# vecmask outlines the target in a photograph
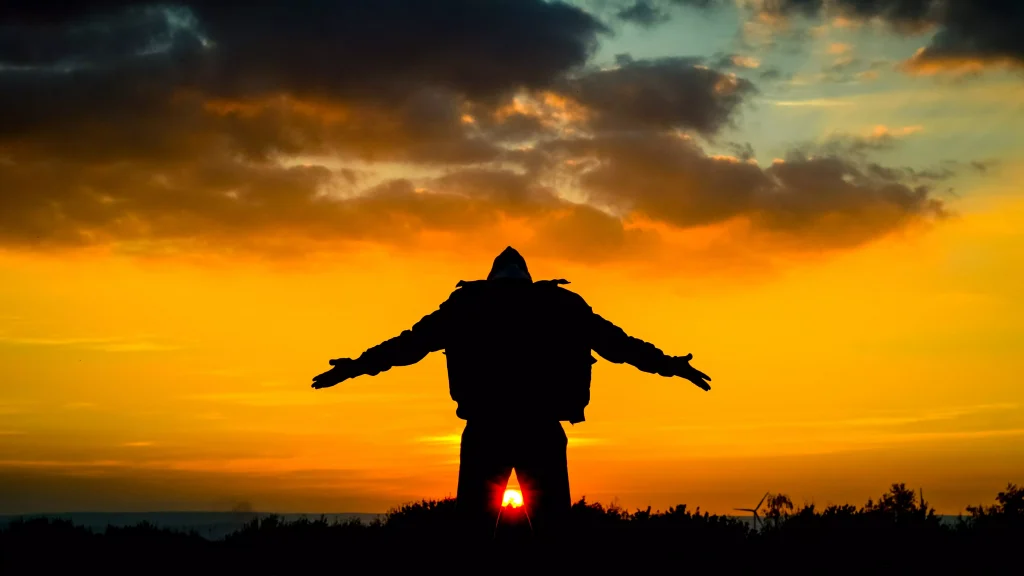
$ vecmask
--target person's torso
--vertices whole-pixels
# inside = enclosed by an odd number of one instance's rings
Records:
[[[452,396],[459,404],[459,417],[511,415],[545,415],[559,420],[582,421],[582,411],[588,402],[591,366],[594,362],[586,332],[591,310],[580,297],[551,283],[507,282],[488,282],[469,283],[462,288],[451,321],[446,355]]]

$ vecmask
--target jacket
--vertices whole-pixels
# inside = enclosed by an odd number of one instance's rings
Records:
[[[356,361],[363,374],[375,375],[392,367],[415,364],[432,351],[445,351],[451,397],[457,404],[457,416],[463,419],[551,419],[576,423],[584,421],[584,410],[590,402],[591,367],[596,361],[591,351],[614,363],[628,363],[645,372],[668,375],[668,356],[652,344],[629,336],[620,328],[596,314],[581,296],[562,287],[566,280],[531,281],[518,279],[459,282],[457,288],[439,308],[399,335],[365,351]]]

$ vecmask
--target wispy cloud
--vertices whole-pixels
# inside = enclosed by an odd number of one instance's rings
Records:
[[[604,438],[583,436],[568,436],[568,446],[575,446],[579,447],[606,444],[606,440]]]
[[[827,54],[832,55],[843,55],[848,53],[852,50],[852,46],[849,44],[836,42],[830,44],[827,49]]]
[[[107,352],[136,352],[159,351],[171,351],[180,349],[180,346],[148,341],[138,341],[134,342],[124,342],[112,343],[95,347],[95,350]]]
[[[879,138],[888,136],[899,137],[920,133],[924,131],[924,127],[920,125],[915,125],[899,127],[889,127],[885,125],[877,125],[872,129],[871,134],[872,137]]]
[[[97,467],[104,468],[129,466],[130,463],[117,460],[82,460],[78,461],[62,460],[7,459],[0,460],[0,468],[48,468],[59,469],[92,468]]]
[[[434,436],[427,436],[416,438],[417,442],[448,445],[459,445],[461,442],[461,434],[457,433],[442,435]]]
[[[416,442],[423,443],[443,445],[459,445],[461,442],[461,433],[454,433],[450,434],[417,437]],[[568,442],[569,446],[590,446],[606,443],[605,439],[591,436],[568,436]]]
[[[831,420],[816,420],[798,421],[786,420],[743,423],[731,423],[723,425],[666,426],[664,430],[715,431],[745,431],[752,430],[798,428],[802,429],[811,428],[825,429],[852,428],[894,427],[940,421],[950,421],[977,414],[996,411],[1008,411],[1017,410],[1020,406],[1010,403],[998,403],[941,409],[915,414],[881,415]]]
[[[214,412],[205,412],[194,415],[194,418],[201,420],[225,420],[227,417],[220,412],[212,411]]]
[[[66,347],[78,349],[105,352],[128,352],[171,351],[181,349],[180,345],[161,342],[148,338],[126,337],[25,337],[0,335],[0,345],[43,347]]]
[[[109,343],[115,340],[110,338],[61,338],[0,336],[0,343],[29,346],[91,346]]]
[[[732,55],[730,59],[732,64],[738,67],[752,69],[760,68],[761,62],[758,58],[752,56],[738,55]]]
[[[185,396],[184,400],[257,407],[298,406],[313,406],[329,404],[341,404],[357,402],[417,402],[433,397],[425,393],[408,393],[381,391],[364,392],[346,391],[342,393],[332,393],[328,391],[313,391],[305,383],[295,384],[293,388],[264,388],[257,390],[202,394]]]
[[[928,422],[953,420],[980,413],[996,411],[1006,411],[1018,409],[1018,405],[1009,403],[1002,403],[998,404],[986,404],[937,410],[914,415],[857,418],[828,422],[819,422],[815,425],[824,426],[842,427],[869,426],[897,426]]]
[[[878,435],[857,439],[861,442],[871,444],[891,444],[908,442],[942,440],[979,439],[1001,437],[1010,437],[1024,435],[1024,428],[1017,428],[1013,429],[994,429],[963,431],[906,433]]]
[[[220,368],[218,369],[204,370],[195,372],[195,375],[225,377],[243,377],[249,375],[249,372],[238,368]]]
[[[796,100],[773,101],[772,104],[779,107],[828,107],[849,106],[853,103],[845,99],[832,98],[812,98],[814,99]]]
[[[150,447],[155,445],[155,443],[151,441],[134,441],[130,442],[126,442],[120,445],[126,447]]]
[[[27,407],[31,404],[23,401],[18,401],[0,400],[0,415],[11,415],[27,413],[33,411]]]

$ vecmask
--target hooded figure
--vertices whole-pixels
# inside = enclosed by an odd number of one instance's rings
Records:
[[[375,375],[396,366],[413,365],[431,352],[442,351],[446,355],[450,393],[457,406],[456,415],[467,422],[462,437],[456,506],[468,538],[491,536],[507,482],[514,468],[522,489],[524,505],[536,535],[555,535],[571,505],[566,456],[567,438],[560,422],[581,423],[590,398],[591,367],[596,361],[593,352],[614,363],[628,363],[647,373],[685,378],[706,391],[710,377],[688,365],[692,355],[670,357],[651,344],[630,336],[594,312],[582,297],[562,287],[567,280],[533,281],[524,258],[509,246],[494,261],[486,280],[462,281],[440,308],[397,336],[367,350],[356,359],[344,358],[329,361],[333,369],[314,377],[313,388],[325,388],[359,375]]]
[[[487,276],[487,280],[493,280],[501,278],[513,278],[526,280],[532,282],[532,278],[529,272],[525,259],[513,248],[509,246],[498,255],[493,262],[491,270]]]

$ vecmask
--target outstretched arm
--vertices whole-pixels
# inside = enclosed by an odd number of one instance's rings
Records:
[[[590,320],[591,348],[602,357],[613,363],[628,363],[645,372],[668,377],[677,376],[685,378],[706,391],[711,389],[706,381],[710,381],[710,377],[689,365],[692,354],[680,357],[667,355],[652,344],[628,335],[620,328],[594,312]]]
[[[342,358],[331,360],[332,369],[313,378],[312,388],[329,387],[348,379],[361,375],[376,375],[395,366],[405,366],[417,363],[431,352],[443,349],[446,345],[449,310],[450,305],[447,301],[436,311],[423,318],[409,330],[405,330],[401,334],[367,350],[356,359]]]

